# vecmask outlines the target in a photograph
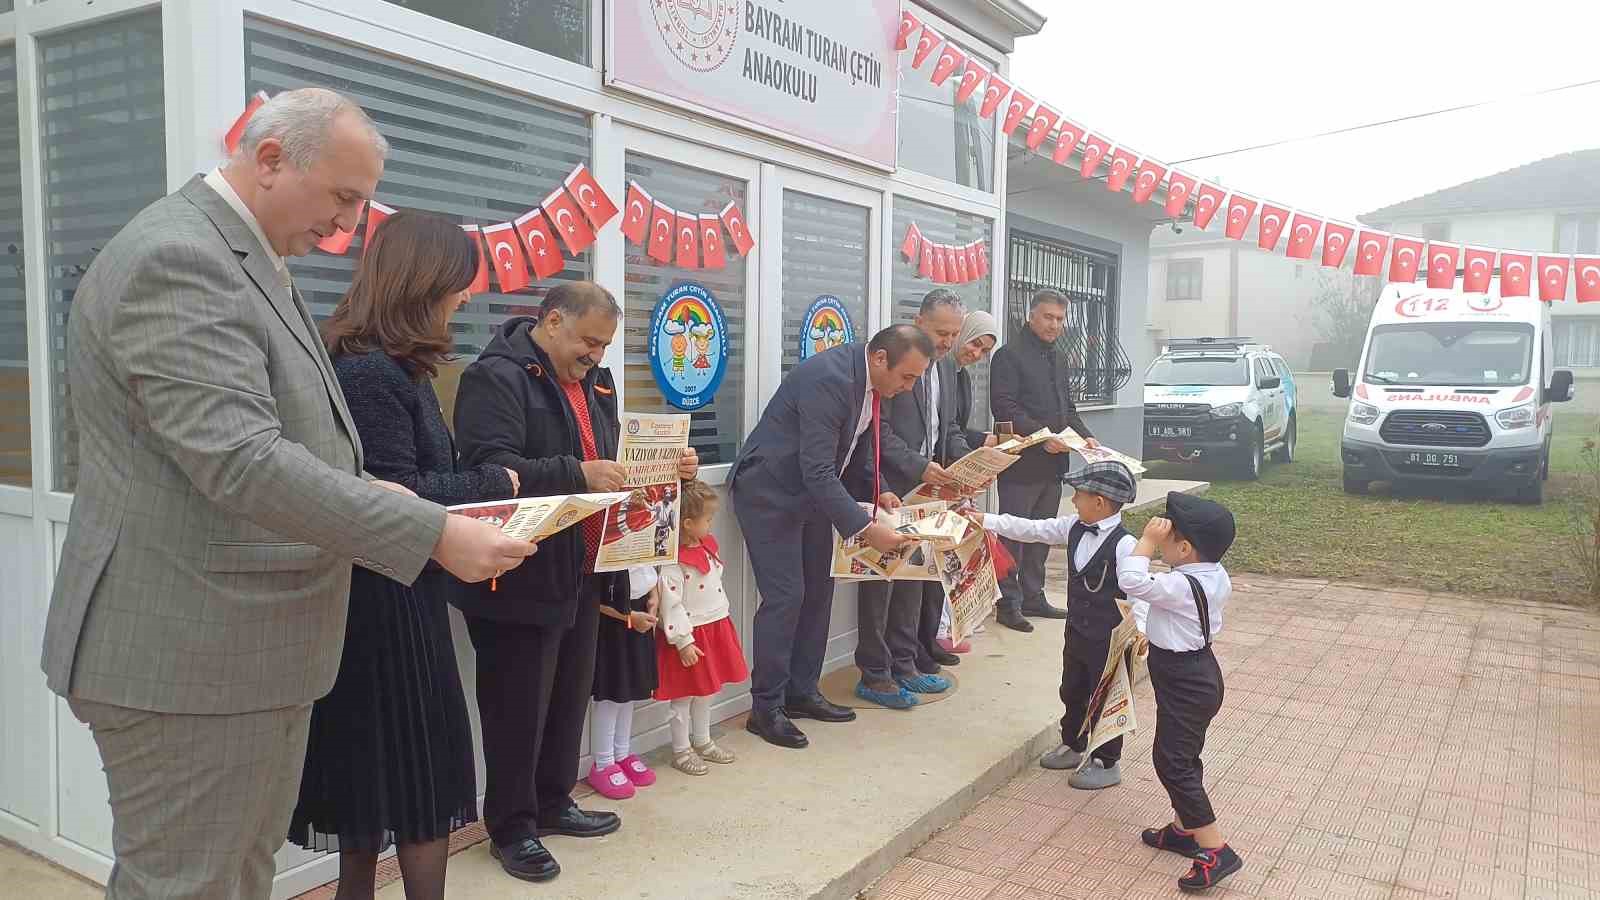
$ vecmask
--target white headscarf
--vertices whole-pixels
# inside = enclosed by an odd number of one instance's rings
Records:
[[[964,325],[955,346],[958,351],[972,341],[987,335],[995,338],[998,344],[997,324],[994,318],[988,311],[975,310],[967,313],[964,320]]]

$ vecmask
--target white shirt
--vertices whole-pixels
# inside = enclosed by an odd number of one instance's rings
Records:
[[[936,452],[940,425],[939,417],[940,401],[940,383],[938,375],[938,363],[930,363],[926,376],[928,388],[927,433],[925,437],[924,456],[932,459]]]
[[[856,426],[852,443],[840,468],[841,475],[847,468],[862,435],[866,432],[872,421],[872,386],[869,373],[866,383],[860,412]],[[868,370],[870,374],[870,356],[863,352],[867,356]]]
[[[1129,556],[1118,563],[1119,586],[1134,604],[1134,615],[1151,645],[1173,651],[1195,651],[1205,646],[1195,595],[1185,575],[1193,575],[1206,592],[1212,640],[1222,631],[1224,607],[1231,593],[1231,581],[1225,569],[1218,563],[1198,563],[1181,566],[1172,572],[1151,574],[1151,559],[1141,556]]]
[[[1014,541],[1069,546],[1072,525],[1080,520],[1076,515],[1036,520],[1001,514],[984,514],[984,528]],[[1121,524],[1120,514],[1115,514],[1092,525],[1098,532],[1086,533],[1080,541],[1074,559],[1074,570],[1081,571],[1099,550],[1111,531]],[[1130,533],[1123,536],[1114,550],[1119,572],[1123,561],[1129,557],[1138,541]]]
[[[263,231],[254,215],[223,176],[219,168],[215,168],[204,177],[204,182],[216,192],[242,219],[261,245],[276,271],[282,286],[286,288],[290,285],[290,277],[286,262],[275,250]]]

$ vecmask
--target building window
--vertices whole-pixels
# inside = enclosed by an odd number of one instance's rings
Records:
[[[913,52],[897,53],[899,73],[899,128],[898,166],[986,192],[992,191],[996,127],[994,117],[980,118],[977,113],[984,93],[980,88],[965,104],[957,104],[954,98],[961,80],[959,71],[941,86],[933,85],[928,74],[936,60],[936,55],[924,62],[922,70],[912,69]]]
[[[0,251],[6,256],[0,267],[0,484],[31,486],[31,459],[27,319],[25,298],[19,129],[15,46],[0,47]]]
[[[1421,238],[1430,241],[1449,241],[1451,232],[1451,226],[1449,222],[1424,223],[1421,230]]]
[[[824,296],[836,297],[848,317],[855,341],[867,341],[868,318],[870,211],[865,207],[785,189],[783,197],[782,250],[783,285],[782,308],[782,374],[786,375],[800,360],[800,346],[810,341],[812,353],[843,339],[841,334],[805,334],[812,330],[805,321],[806,313]]]
[[[591,0],[421,0],[386,0],[391,3],[583,65],[589,65],[589,26],[591,19]]]
[[[1555,367],[1600,367],[1600,321],[1563,318],[1556,318],[1553,322],[1553,336]]]
[[[1203,270],[1203,260],[1199,259],[1175,260],[1168,260],[1167,269],[1167,281],[1166,300],[1173,301],[1199,300],[1202,296]]]
[[[39,39],[39,92],[46,256],[45,282],[48,302],[55,490],[74,491],[78,467],[76,426],[72,414],[66,350],[67,326],[74,290],[99,251],[138,211],[166,194],[166,177],[161,18],[157,10],[66,30]]]
[[[1557,252],[1566,253],[1600,253],[1600,213],[1558,216],[1558,225]]]
[[[1029,300],[1038,290],[1051,289],[1063,294],[1069,302],[1067,327],[1057,346],[1067,356],[1070,386],[1075,403],[1113,403],[1117,391],[1127,385],[1132,375],[1131,362],[1118,341],[1118,258],[1020,232],[1011,232],[1008,249],[1007,334],[1013,337],[1025,329]]]

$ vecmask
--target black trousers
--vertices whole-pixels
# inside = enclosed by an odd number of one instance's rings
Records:
[[[735,512],[739,519],[760,595],[760,604],[754,616],[752,631],[753,668],[752,677],[752,707],[757,713],[780,709],[789,698],[802,699],[816,695],[827,648],[834,587],[831,575],[832,525],[818,512],[781,530],[769,526],[768,518],[742,504],[737,483],[733,490]]]
[[[1063,670],[1059,696],[1065,710],[1061,723],[1062,743],[1081,753],[1087,747],[1087,735],[1079,735],[1093,693],[1098,684],[1110,645],[1109,635],[1099,638],[1085,636],[1068,627],[1066,631],[1063,650]],[[1096,749],[1091,756],[1109,767],[1119,762],[1124,739],[1119,736]]]
[[[1222,673],[1211,648],[1188,652],[1169,651],[1151,645],[1149,653],[1148,668],[1157,707],[1157,720],[1152,758],[1157,775],[1168,794],[1180,825],[1186,829],[1204,827],[1215,822],[1216,817],[1203,784],[1203,765],[1200,758],[1209,724],[1220,709],[1224,696],[1224,685]]]
[[[921,605],[920,616],[917,627],[917,655],[916,666],[919,671],[930,674],[937,674],[940,670],[939,664],[933,659],[932,651],[937,648],[937,638],[944,607],[945,593],[941,582],[912,582],[921,586]]]
[[[570,628],[518,624],[469,616],[464,617],[476,652],[476,688],[486,772],[484,822],[493,842],[502,846],[535,834],[537,820],[553,818],[574,804],[571,793],[577,781],[583,727],[593,683],[599,613],[595,578],[582,583],[575,624]]]
[[[858,642],[854,661],[869,685],[890,682],[896,678],[915,678],[918,674],[918,657],[927,653],[919,647],[919,620],[922,614],[923,582],[914,581],[860,582],[858,589]]]
[[[999,604],[1006,609],[1020,610],[1023,606],[1037,608],[1047,603],[1044,592],[1046,563],[1051,547],[1043,543],[1022,543],[1003,539],[1003,543],[1016,562],[1016,566],[1000,584],[1001,596]],[[998,500],[1000,513],[1033,519],[1058,517],[1063,492],[1060,480],[1026,481],[1007,480],[1003,475],[998,481]]]

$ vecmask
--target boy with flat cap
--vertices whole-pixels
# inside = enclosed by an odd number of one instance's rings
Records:
[[[1243,868],[1242,860],[1223,840],[1203,784],[1202,751],[1208,726],[1219,710],[1224,696],[1223,676],[1211,647],[1214,635],[1220,632],[1232,582],[1220,561],[1235,539],[1234,516],[1219,503],[1173,491],[1167,497],[1167,516],[1149,520],[1132,554],[1118,564],[1119,589],[1133,601],[1133,612],[1149,644],[1148,669],[1158,711],[1153,753],[1154,768],[1172,803],[1176,818],[1160,828],[1145,829],[1141,838],[1149,846],[1174,852],[1193,859],[1191,870],[1177,881],[1184,891],[1204,891]],[[1157,550],[1172,572],[1151,574],[1151,558]]]
[[[987,530],[1014,541],[1065,545],[1068,549],[1068,598],[1060,698],[1066,710],[1061,720],[1062,745],[1041,757],[1040,766],[1051,769],[1079,769],[1088,740],[1079,732],[1108,654],[1111,635],[1124,616],[1118,601],[1125,599],[1117,575],[1123,562],[1134,552],[1136,540],[1121,524],[1121,508],[1136,498],[1136,482],[1130,469],[1118,461],[1093,462],[1063,480],[1075,489],[1071,499],[1076,515],[1037,520],[992,513],[972,520]],[[1091,763],[1069,776],[1069,784],[1076,789],[1095,790],[1120,784],[1120,736],[1093,750]]]

